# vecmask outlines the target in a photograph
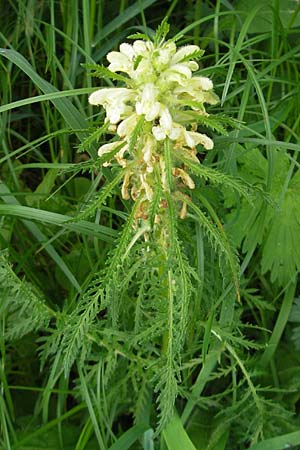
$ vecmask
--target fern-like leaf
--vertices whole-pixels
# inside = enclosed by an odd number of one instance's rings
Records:
[[[154,44],[157,46],[163,42],[169,32],[170,26],[167,22],[167,18],[165,18],[158,27],[157,29],[153,41],[154,39]]]
[[[85,139],[78,145],[77,150],[79,153],[87,150],[96,142],[97,142],[102,135],[105,134],[108,129],[109,125],[109,121],[102,126],[93,130],[89,136]]]
[[[236,255],[233,251],[229,242],[225,234],[218,229],[214,224],[199,207],[195,205],[192,201],[188,199],[184,196],[178,192],[177,197],[186,202],[190,209],[194,211],[199,221],[199,223],[209,240],[211,244],[215,250],[219,255],[224,255],[228,263],[232,273],[233,279],[237,294],[238,300],[240,296],[239,291],[238,259]]]
[[[31,332],[47,328],[51,318],[55,316],[55,312],[48,307],[42,294],[34,287],[24,280],[20,280],[13,270],[8,261],[8,256],[6,251],[0,253],[0,294],[2,301],[2,315],[6,322],[6,326],[5,335],[7,339],[17,339]]]
[[[102,65],[84,64],[83,65],[87,70],[91,70],[91,76],[97,77],[102,79],[103,78],[108,78],[114,81],[121,81],[128,85],[132,84],[129,78],[118,73],[113,72],[111,71],[106,67]]]
[[[70,221],[78,221],[86,219],[93,215],[97,210],[100,206],[104,204],[108,197],[112,195],[114,189],[120,182],[124,175],[124,170],[120,170],[114,177],[113,180],[102,187],[100,191],[87,207],[75,217]]]
[[[163,353],[162,357],[163,367],[158,372],[156,376],[158,381],[155,388],[155,392],[159,392],[157,401],[158,401],[160,411],[158,428],[157,432],[160,432],[168,422],[172,415],[176,397],[178,392],[178,365],[177,367],[178,359],[175,357],[179,349],[176,346],[174,337],[175,329],[175,310],[176,308],[174,302],[175,299],[174,294],[173,274],[171,269],[169,269],[167,278],[168,282],[167,291],[168,311],[167,321],[168,325],[167,332],[164,337],[165,343],[165,349],[163,346]]]
[[[191,159],[181,150],[176,155],[190,170],[201,178],[206,181],[207,180],[214,184],[222,186],[225,188],[232,189],[245,198],[248,202],[252,203],[254,194],[258,193],[270,201],[268,196],[264,194],[262,190],[254,187],[250,185],[247,181],[229,175],[211,168],[202,164]]]
[[[195,51],[191,53],[190,53],[182,58],[179,62],[181,63],[192,60],[197,60],[201,59],[205,52],[204,50],[200,49]]]

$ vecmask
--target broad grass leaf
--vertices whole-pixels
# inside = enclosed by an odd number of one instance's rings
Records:
[[[163,436],[165,440],[168,450],[196,450],[196,448],[185,430],[183,426],[180,418],[175,414],[170,421],[166,427],[163,432]]]
[[[272,438],[265,440],[254,445],[250,447],[250,450],[280,450],[292,448],[299,448],[300,442],[300,432],[299,431],[290,433]]]
[[[147,431],[148,427],[147,425],[143,424],[137,424],[139,425],[135,425],[124,433],[109,449],[110,450],[126,450],[132,448],[132,444],[133,444],[141,437],[143,433]]]

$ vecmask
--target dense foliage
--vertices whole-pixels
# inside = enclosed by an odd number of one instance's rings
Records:
[[[6,450],[22,449],[179,450],[256,450],[300,448],[300,356],[300,305],[297,278],[300,267],[300,185],[299,158],[300,109],[299,102],[300,6],[296,0],[231,1],[86,0],[56,1],[20,0],[8,3],[0,18],[1,165],[0,172],[0,448]],[[126,131],[123,144],[115,135],[120,129],[104,107],[88,104],[89,94],[96,93],[98,105],[114,105],[107,95],[113,86],[123,89],[129,79],[112,64],[121,43],[141,40],[174,49],[168,42],[194,50],[181,59],[194,73],[204,92],[203,101],[188,97],[192,87],[172,72],[178,95],[171,101],[178,124],[163,128],[171,121],[165,107],[155,105],[157,112],[138,105],[134,126]],[[141,147],[151,139],[152,163]],[[137,68],[145,56],[138,53],[131,70]],[[130,177],[124,182],[125,168],[130,167]],[[124,142],[131,158],[121,153]],[[148,134],[151,120],[154,138]],[[110,64],[109,69],[106,56],[110,51]]]

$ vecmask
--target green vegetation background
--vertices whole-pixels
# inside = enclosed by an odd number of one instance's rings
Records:
[[[300,448],[300,304],[297,277],[300,266],[300,180],[299,163],[300,105],[299,100],[300,6],[297,0],[228,1],[88,0],[20,0],[1,3],[0,32],[0,162],[0,413],[0,449],[198,450],[258,450]],[[222,136],[212,133],[216,148],[201,157],[202,165],[248,183],[266,194],[258,194],[249,202],[218,182],[199,178],[192,200],[228,239],[240,258],[240,303],[236,298],[235,287],[216,240],[191,211],[185,221],[178,224],[176,250],[181,257],[177,276],[189,301],[174,309],[173,353],[160,356],[164,326],[170,326],[163,288],[153,271],[158,261],[143,260],[142,243],[134,247],[128,260],[124,259],[126,228],[130,229],[130,203],[121,200],[116,186],[103,206],[96,208],[102,188],[110,183],[112,175],[96,161],[97,148],[107,137],[96,132],[104,116],[86,103],[92,86],[106,86],[110,80],[92,80],[81,63],[105,63],[105,55],[134,32],[153,32],[166,16],[170,25],[170,37],[180,32],[185,33],[179,44],[197,44],[206,51],[199,71],[212,79],[222,102],[210,110],[239,120],[241,125]],[[114,309],[103,294],[108,285],[113,287]],[[71,221],[89,204],[95,205],[87,217]],[[189,325],[183,343],[178,328],[184,319]]]

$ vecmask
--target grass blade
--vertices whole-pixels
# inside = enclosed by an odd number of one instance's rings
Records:
[[[115,31],[115,30],[123,25],[131,19],[136,16],[144,9],[152,5],[157,0],[140,0],[127,8],[122,14],[120,14],[114,19],[108,23],[105,27],[96,34],[94,41],[94,45]]]
[[[127,450],[131,448],[132,444],[134,444],[142,435],[142,434],[146,432],[148,428],[148,425],[142,424],[137,424],[139,425],[135,425],[124,433],[109,449],[110,450]]]
[[[298,432],[289,433],[281,436],[276,436],[278,437],[268,439],[251,446],[249,450],[279,450],[290,449],[300,445],[300,431],[296,431]]]
[[[167,445],[168,450],[196,450],[196,449],[185,430],[181,421],[177,414],[175,414],[170,421],[166,427],[163,432],[163,436]]]
[[[45,250],[54,261],[70,282],[74,286],[77,291],[81,290],[80,286],[76,279],[66,264],[51,244],[47,243],[48,239],[40,230],[37,225],[28,220],[22,219],[22,221],[25,226],[35,238],[39,242],[43,245]],[[11,205],[20,205],[16,198],[12,195],[7,187],[4,183],[0,182],[0,195],[5,203]]]
[[[72,218],[71,216],[55,213],[48,211],[16,204],[4,205],[0,205],[0,214],[5,215],[21,217],[22,219],[36,220],[40,222],[53,224],[53,225],[65,227],[66,229],[87,235],[96,237],[101,240],[108,242],[112,242],[114,241],[113,237],[117,235],[116,231],[110,228],[87,221],[71,222]]]
[[[34,69],[22,55],[16,51],[11,49],[4,49],[0,49],[0,54],[7,58],[8,60],[19,67],[23,72],[27,74],[32,81],[40,90],[46,94],[54,93],[58,92],[57,88],[52,85],[47,81],[40,77]],[[82,115],[68,99],[56,98],[51,100],[54,105],[61,114],[66,122],[71,128],[76,129],[86,129],[86,117]],[[79,133],[78,135],[81,140],[87,135],[84,133]]]

